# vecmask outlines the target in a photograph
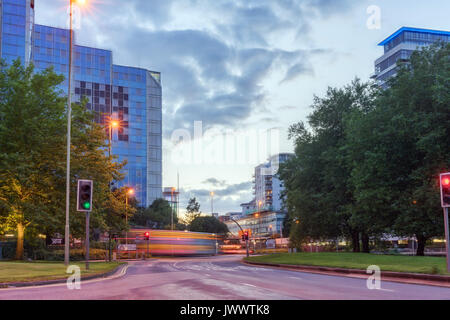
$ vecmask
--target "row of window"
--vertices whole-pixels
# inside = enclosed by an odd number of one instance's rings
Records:
[[[382,72],[392,66],[397,64],[397,61],[401,60],[405,60],[409,59],[412,53],[412,51],[408,50],[401,50],[396,53],[392,55],[378,64],[376,67],[376,72]]]

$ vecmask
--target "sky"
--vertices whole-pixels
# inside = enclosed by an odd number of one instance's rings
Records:
[[[86,0],[87,6],[81,11],[76,32],[76,44],[112,50],[115,64],[139,67],[161,72],[163,91],[163,187],[177,187],[177,172],[180,178],[180,206],[182,214],[190,197],[196,197],[204,213],[211,213],[210,191],[214,191],[213,211],[221,213],[241,211],[239,204],[253,200],[252,179],[255,166],[266,161],[269,156],[281,152],[293,152],[294,147],[287,134],[288,128],[297,122],[306,120],[315,95],[323,97],[328,87],[340,87],[350,83],[356,76],[366,82],[374,71],[374,60],[381,56],[384,50],[376,45],[402,26],[443,30],[450,30],[450,2],[442,0],[167,0]],[[63,28],[67,26],[67,0],[36,0],[36,23]]]

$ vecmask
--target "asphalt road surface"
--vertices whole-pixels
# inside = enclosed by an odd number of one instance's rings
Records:
[[[79,299],[85,300],[116,299],[149,300],[153,299],[164,300],[279,300],[319,300],[324,299],[343,300],[390,299],[423,300],[430,299],[450,300],[450,288],[396,283],[383,281],[380,290],[368,290],[365,279],[331,276],[249,266],[241,263],[242,256],[216,256],[218,257],[195,258],[151,259],[153,260],[130,262],[124,276],[107,279],[100,279],[81,282],[81,290],[69,290],[65,284],[54,285],[41,287],[0,289],[0,299],[54,300]]]

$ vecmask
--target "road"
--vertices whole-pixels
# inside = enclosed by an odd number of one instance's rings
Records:
[[[343,300],[400,299],[414,300],[439,299],[450,299],[450,289],[438,287],[396,283],[383,281],[381,290],[368,290],[364,279],[314,274],[285,270],[262,268],[244,265],[240,261],[242,256],[216,256],[218,257],[196,258],[153,259],[152,260],[131,262],[124,276],[112,279],[101,279],[82,282],[80,290],[68,290],[65,284],[54,285],[42,287],[0,289],[0,299],[61,300],[73,299],[94,300],[106,299],[111,300],[129,299],[138,300],[210,300],[303,300],[320,299]]]

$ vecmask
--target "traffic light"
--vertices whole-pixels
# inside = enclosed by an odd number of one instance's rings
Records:
[[[244,231],[244,233],[242,235],[242,241],[246,241],[249,240],[249,235],[248,231]]]
[[[149,232],[145,232],[144,235],[145,239],[148,240],[150,239],[150,233]]]
[[[441,194],[442,207],[445,208],[449,208],[450,206],[450,173],[445,173],[447,174],[441,174],[440,178]]]
[[[82,212],[91,212],[92,210],[92,205],[93,185],[93,181],[89,180],[79,180],[78,182],[77,197],[77,211]]]

